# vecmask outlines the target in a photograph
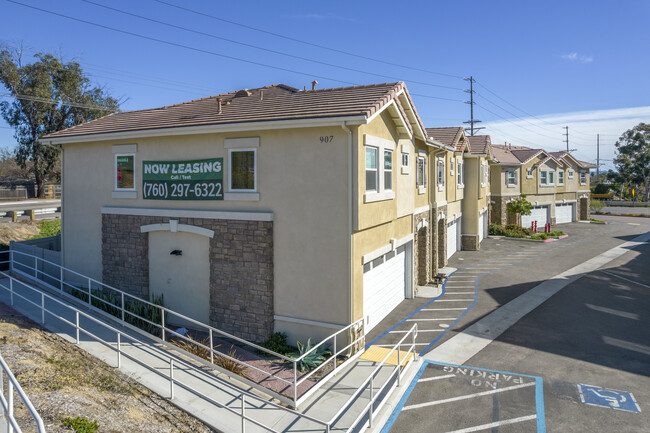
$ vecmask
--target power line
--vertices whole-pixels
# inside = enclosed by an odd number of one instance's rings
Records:
[[[162,0],[153,0],[153,1],[181,10],[237,26],[265,34],[311,46],[326,50],[343,54],[357,58],[411,70],[437,75],[460,79],[464,79],[462,76],[435,71],[413,67],[361,55],[334,48],[314,43],[284,35],[237,22],[219,17],[195,10],[176,5]]]
[[[436,84],[410,79],[401,79],[398,77],[376,73],[317,60],[259,46],[223,37],[217,35],[162,21],[98,3],[90,0],[80,0],[80,1],[122,14],[169,27],[204,36],[251,48],[292,58],[326,66],[337,68],[348,71],[365,74],[387,79],[401,81],[407,81],[416,84],[439,88],[463,91],[463,88]]]
[[[84,108],[98,110],[108,112],[115,112],[115,111],[102,106],[96,105],[85,104],[74,101],[67,102],[61,101],[55,101],[45,98],[27,95],[18,94],[2,93],[0,97],[8,98],[12,98],[20,100],[28,100],[34,102],[39,102],[53,105],[60,104],[64,106],[74,107],[79,108]]]
[[[516,106],[503,98],[491,90],[481,83],[477,81],[478,85],[499,99],[517,110],[518,110],[530,117],[538,120],[551,126],[556,127],[562,125],[549,122],[541,118],[531,114],[524,110]],[[512,113],[500,107],[498,107],[514,116],[519,117]],[[588,136],[590,134],[582,133],[577,132],[580,135]],[[486,99],[488,98],[483,98]]]
[[[358,83],[342,80],[320,75],[290,69],[254,61],[240,58],[182,44],[144,35],[129,31],[119,29],[90,21],[74,17],[18,2],[14,0],[6,0],[9,2],[56,16],[79,22],[120,33],[148,40],[197,52],[238,61],[245,63],[297,74],[352,85],[358,85]],[[459,102],[463,101],[454,99],[427,95],[411,94],[428,98]]]

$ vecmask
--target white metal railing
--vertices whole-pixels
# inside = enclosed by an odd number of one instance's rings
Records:
[[[364,381],[335,415],[329,421],[328,425],[334,425],[337,421],[356,401],[362,393],[369,389],[369,400],[350,427],[344,432],[348,433],[352,431],[367,417],[368,426],[372,428],[373,417],[376,412],[381,409],[386,399],[380,399],[384,393],[388,394],[388,387],[400,386],[402,377],[404,372],[411,362],[417,360],[416,341],[418,327],[416,322],[399,342],[395,344],[382,360],[375,368],[369,377]],[[375,391],[374,384],[375,378],[386,364],[388,359],[392,357],[397,352],[397,363],[388,378],[379,390]],[[407,350],[402,350],[402,345],[408,345]],[[410,338],[411,343],[404,343]],[[408,360],[411,354],[412,359]]]
[[[223,380],[206,372],[190,363],[186,362],[163,351],[152,345],[146,345],[147,349],[161,359],[166,359],[169,365],[168,374],[158,367],[147,364],[142,358],[133,356],[125,352],[122,348],[122,344],[126,341],[131,341],[137,345],[143,342],[107,324],[51,295],[45,293],[40,289],[32,287],[0,270],[0,276],[9,280],[8,287],[0,283],[0,288],[10,292],[10,305],[15,305],[15,299],[19,298],[40,310],[41,314],[41,323],[45,324],[46,314],[74,328],[74,337],[77,345],[80,341],[80,332],[116,352],[116,367],[121,368],[122,356],[169,381],[170,398],[175,399],[175,385],[201,398],[211,404],[241,417],[241,431],[244,433],[248,422],[273,433],[281,433],[246,415],[245,404],[252,401],[284,411],[304,420],[310,421],[321,426],[323,432],[329,433],[331,424],[277,404],[251,393],[243,391]],[[176,371],[184,372],[191,371],[192,375],[202,378],[202,382],[208,381],[214,381],[236,395],[242,407],[238,410],[220,402],[197,390],[174,374]],[[112,343],[105,340],[91,331],[87,325],[84,329],[81,318],[85,319],[104,330],[116,334],[116,343]],[[51,309],[46,307],[46,300],[58,306],[65,311],[73,313],[75,318],[73,322],[58,314]],[[41,302],[35,302],[22,294],[16,289],[27,289],[35,293]]]
[[[22,433],[22,430],[17,421],[14,415],[14,391],[20,398],[35,422],[39,433],[46,433],[45,427],[42,419],[24,391],[16,379],[11,370],[0,354],[0,366],[2,370],[0,373],[0,402],[2,405],[4,415],[7,421],[7,432],[11,433],[15,432]],[[4,378],[6,374],[7,380],[7,391],[5,396]]]
[[[166,343],[169,337],[186,341],[209,352],[211,366],[226,374],[232,374],[215,365],[215,359],[226,359],[285,384],[284,393],[271,390],[262,385],[267,391],[271,392],[281,400],[295,408],[309,397],[310,392],[299,395],[299,387],[327,365],[333,365],[332,370],[319,381],[343,368],[344,364],[338,365],[337,358],[347,356],[349,349],[365,345],[365,334],[363,330],[363,319],[358,320],[326,338],[297,358],[289,357],[243,339],[152,302],[142,299],[53,262],[31,254],[13,249],[2,253],[9,253],[9,259],[0,263],[9,263],[11,270],[44,283],[63,294],[85,302],[88,306],[120,320],[122,324],[135,330],[160,339]],[[214,336],[234,341],[250,349],[256,350],[287,363],[291,364],[291,379],[282,378],[280,374],[267,371],[217,350],[214,344]],[[306,358],[323,349],[330,349],[331,356],[315,369],[305,374],[299,375],[299,366]],[[189,338],[168,327],[169,323],[174,322],[188,324],[207,335],[208,344]],[[153,316],[160,317],[160,322],[136,314],[128,308],[129,303],[138,302],[157,312]],[[132,325],[130,321],[141,321],[153,330],[157,330],[159,336]],[[251,381],[251,385],[257,386],[261,385]],[[311,386],[312,393],[318,386]],[[348,344],[339,344],[350,340]],[[76,283],[69,282],[74,278]]]

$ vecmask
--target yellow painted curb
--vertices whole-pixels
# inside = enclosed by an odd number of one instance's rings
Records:
[[[393,349],[376,346],[371,346],[359,357],[362,359],[380,363],[385,357],[391,353],[386,360],[385,364],[393,365],[397,365],[398,361],[398,354],[397,350],[391,351]],[[404,366],[413,358],[413,354],[402,351],[400,357],[401,365]]]

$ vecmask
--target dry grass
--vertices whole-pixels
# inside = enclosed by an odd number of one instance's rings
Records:
[[[239,359],[237,355],[236,351],[231,345],[231,350],[227,353],[227,357],[221,355],[215,356],[214,364],[226,370],[234,373],[245,378],[249,378],[246,367],[240,363],[235,360]],[[228,359],[233,358],[235,359]]]
[[[210,351],[207,347],[210,345],[209,336],[203,339],[198,341],[193,339],[189,335],[185,335],[188,340],[181,339],[171,340],[170,343],[191,354],[199,357],[208,361],[212,360],[211,359]]]

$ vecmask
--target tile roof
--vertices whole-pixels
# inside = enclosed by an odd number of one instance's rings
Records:
[[[369,117],[394,99],[399,110],[404,114],[405,109],[396,96],[403,89],[407,99],[411,103],[410,96],[403,82],[358,86],[304,91],[281,84],[221,94],[164,107],[111,114],[89,122],[49,134],[42,138],[48,139],[97,134],[167,128],[199,126],[246,122],[335,117],[363,115]],[[414,110],[416,120],[424,130],[417,114]],[[221,114],[218,108],[221,99]]]
[[[436,128],[426,128],[427,135],[442,143],[447,146],[455,148],[458,151],[463,151],[466,145],[470,145],[466,139],[463,127],[438,127]]]
[[[470,153],[483,155],[487,154],[491,149],[491,139],[489,135],[480,135],[476,136],[468,136],[469,143],[470,149]]]
[[[579,160],[574,157],[569,153],[565,151],[561,151],[557,152],[551,152],[550,154],[557,159],[562,161],[568,156],[578,163],[581,167],[586,168],[597,168],[597,165],[582,161]]]
[[[532,158],[542,152],[546,152],[542,149],[534,149],[522,146],[491,145],[492,155],[494,159],[503,164],[522,164],[527,162]]]

